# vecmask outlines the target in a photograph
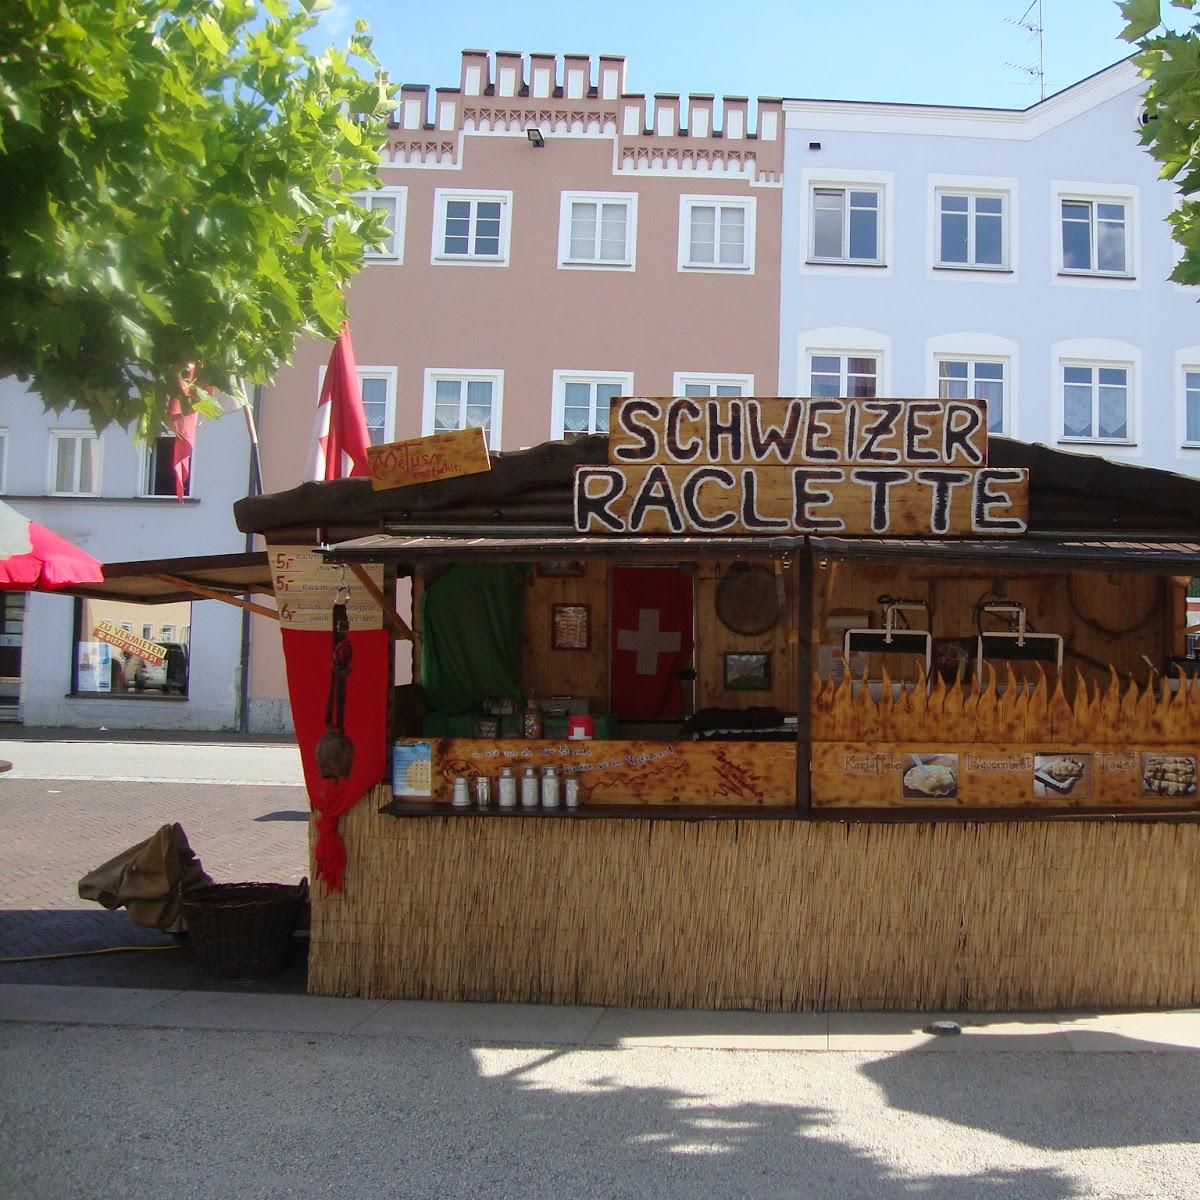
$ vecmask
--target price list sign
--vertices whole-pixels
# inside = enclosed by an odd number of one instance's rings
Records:
[[[382,612],[365,587],[349,569],[328,563],[313,547],[274,545],[269,550],[271,572],[281,628],[330,631],[332,609],[343,583],[349,594],[346,605],[351,630],[377,629],[382,626]],[[373,563],[365,569],[380,591],[383,586],[383,566]]]

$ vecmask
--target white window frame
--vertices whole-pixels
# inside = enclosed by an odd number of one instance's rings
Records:
[[[577,270],[632,271],[636,268],[637,193],[570,191],[561,193],[557,266],[561,269]],[[572,206],[577,202],[597,205],[619,203],[626,207],[626,228],[625,253],[621,261],[571,257],[571,224]]]
[[[6,427],[0,427],[0,496],[8,493],[8,457],[10,441],[10,430]]]
[[[1186,377],[1187,373],[1200,373],[1200,344],[1182,348],[1174,353],[1174,365],[1176,396],[1177,444],[1190,457],[1200,455],[1200,440],[1187,438],[1187,398]]]
[[[968,278],[993,282],[1013,280],[1016,270],[1017,182],[1014,178],[940,174],[928,176],[929,200],[929,265],[931,278]],[[967,196],[972,202],[978,197],[999,198],[1002,202],[1002,265],[946,262],[942,260],[941,199],[947,195]],[[969,206],[969,245],[974,236],[974,227]]]
[[[589,371],[585,370],[563,370],[555,369],[552,374],[551,439],[561,439],[565,437],[565,410],[566,386],[571,383],[598,384],[616,384],[621,390],[620,395],[630,396],[634,394],[634,372]],[[595,401],[594,394],[590,400],[591,417],[588,433],[595,433]]]
[[[800,171],[800,236],[799,268],[802,273],[823,274],[843,274],[861,277],[864,272],[872,278],[892,275],[893,215],[894,174],[889,171],[865,170],[841,170],[808,168]],[[814,198],[817,189],[838,189],[876,191],[880,196],[877,256],[875,260],[814,258],[815,216]]]
[[[1135,451],[1140,443],[1140,427],[1142,366],[1140,349],[1132,344],[1108,339],[1073,339],[1053,344],[1051,348],[1053,411],[1052,440],[1059,444],[1068,445],[1080,452],[1107,455]],[[1065,384],[1064,369],[1068,366],[1083,366],[1095,368],[1118,368],[1127,370],[1126,395],[1127,399],[1126,438],[1072,437],[1064,435],[1065,399]]]
[[[94,431],[81,429],[59,429],[50,431],[48,475],[48,485],[47,494],[53,496],[83,496],[92,497],[101,495],[102,465],[103,458],[101,440]],[[91,441],[96,444],[96,462],[94,474],[94,490],[86,492],[77,490],[59,491],[56,486],[59,444],[68,439]],[[79,464],[82,458],[76,457],[75,483],[79,482]]]
[[[678,251],[677,268],[680,272],[751,275],[755,273],[756,241],[756,198],[727,195],[682,194],[679,199]],[[741,264],[697,263],[691,262],[691,246],[692,208],[708,206],[723,208],[742,208],[744,212],[744,258]]]
[[[818,356],[825,357],[835,357],[839,359],[839,389],[837,393],[839,397],[848,396],[849,357],[870,358],[875,362],[876,397],[885,395],[881,382],[882,364],[879,354],[873,351],[840,350],[810,347],[807,353],[807,363],[804,396],[814,395],[812,387],[813,359]]]
[[[498,451],[501,447],[501,434],[503,410],[503,392],[504,370],[483,370],[472,368],[425,368],[424,375],[422,417],[422,436],[429,435],[435,432],[434,421],[436,403],[436,385],[439,380],[451,380],[460,382],[485,381],[492,383],[492,414],[490,435],[488,439],[489,449]]]
[[[1001,362],[1004,366],[1003,426],[1000,436],[1016,437],[1020,419],[1017,401],[1019,373],[1019,344],[1014,340],[996,335],[971,332],[958,332],[933,337],[926,341],[926,378],[925,395],[935,399],[939,394],[939,366],[942,361],[980,361]]]
[[[787,395],[807,396],[811,389],[811,360],[814,355],[849,357],[871,357],[877,359],[877,396],[891,396],[892,337],[878,331],[856,327],[822,327],[801,332],[797,337],[796,382],[794,389],[783,391]]]
[[[1052,248],[1051,261],[1052,281],[1055,286],[1071,286],[1140,288],[1140,245],[1139,190],[1135,185],[1119,185],[1085,182],[1053,181],[1051,185],[1052,203]],[[1089,269],[1064,267],[1062,206],[1064,201],[1093,204],[1093,214],[1090,224],[1093,252],[1095,248],[1096,219],[1094,205],[1118,202],[1125,206],[1125,239],[1126,263],[1124,272],[1101,271],[1094,265]]]
[[[451,189],[439,188],[434,191],[434,213],[431,261],[432,265],[509,266],[513,191],[474,189]],[[471,253],[463,254],[447,254],[444,249],[448,202],[457,200],[475,202],[499,202],[501,206],[499,254],[495,256],[482,256]]]
[[[705,372],[674,372],[672,382],[672,395],[683,396],[688,385],[701,385],[713,388],[720,386],[740,386],[742,396],[754,397],[754,374],[740,374]]]
[[[369,209],[374,206],[375,199],[395,199],[395,217],[391,251],[382,251],[364,250],[364,265],[403,265],[404,258],[407,206],[407,187],[396,185],[384,185],[372,191],[355,194],[354,200],[361,207]]]
[[[177,498],[173,485],[169,492],[157,493],[150,491],[150,469],[152,456],[157,452],[157,442],[159,438],[173,438],[177,436],[168,430],[162,430],[156,437],[153,447],[148,442],[140,447],[140,468],[141,472],[139,494],[141,498],[152,499]],[[189,471],[188,480],[184,492],[184,499],[192,497],[193,472]],[[193,469],[196,448],[193,443]]]
[[[365,378],[384,379],[387,388],[386,408],[382,442],[387,443],[395,440],[396,401],[398,370],[397,366],[377,365],[356,365],[356,373],[361,384]],[[316,396],[318,402],[323,388],[327,367],[323,364],[318,370],[318,376]]]
[[[968,373],[966,379],[968,399],[976,399],[974,385],[978,382],[975,369],[980,364],[1001,366],[1001,396],[1000,429],[992,430],[989,423],[988,435],[1007,436],[1008,432],[1005,420],[1009,408],[1008,399],[1008,387],[1011,368],[1007,359],[973,355],[944,354],[937,357],[935,361],[935,368],[937,372],[937,390],[934,395],[940,397],[941,367],[944,363],[959,362],[966,364]]]

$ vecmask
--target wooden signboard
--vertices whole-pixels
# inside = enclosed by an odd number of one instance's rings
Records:
[[[638,398],[613,400],[610,413],[609,463],[614,466],[656,463],[679,466],[716,465],[824,465],[852,463],[867,466],[952,466],[975,468],[987,465],[987,415],[984,401],[886,398],[721,398]]]
[[[1021,534],[1027,529],[1028,473],[1025,469],[927,467],[783,467],[709,466],[691,468],[658,465],[631,467],[580,467],[575,474],[575,529],[590,533],[666,534],[859,535],[892,536],[947,535],[995,536]]]
[[[366,588],[351,571],[329,564],[313,547],[294,545],[271,545],[269,549],[269,559],[280,624],[283,628],[330,631],[332,605],[343,586],[348,590],[347,610],[351,630],[380,629],[383,619],[381,610]],[[383,566],[372,563],[364,568],[379,590],[383,584]]]
[[[472,427],[367,448],[367,455],[373,490],[386,490],[453,477],[490,471],[490,461],[485,432],[482,428]]]
[[[511,767],[519,778],[525,767],[557,766],[563,779],[578,778],[582,804],[618,804],[793,807],[795,790],[796,750],[795,743],[703,742],[591,741],[439,739],[433,741],[433,792],[436,799],[449,802],[455,776],[487,775],[496,780],[502,767]]]
[[[983,401],[873,398],[638,398],[614,399],[610,413],[609,466],[576,468],[574,528],[587,533],[650,534],[961,536],[1019,535],[1027,530],[1028,471],[987,467],[987,415]]]
[[[912,807],[1197,808],[1200,804],[1197,794],[1198,745],[1141,747],[1081,744],[912,744],[857,742],[813,743],[811,764],[813,805],[820,807]]]
[[[92,635],[95,640],[107,642],[122,651],[133,655],[154,666],[162,665],[166,657],[166,649],[158,644],[134,634],[107,620],[100,620],[95,627]]]

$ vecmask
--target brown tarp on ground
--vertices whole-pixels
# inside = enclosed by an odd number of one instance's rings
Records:
[[[184,829],[176,823],[163,826],[150,838],[125,850],[83,877],[77,886],[80,898],[96,901],[110,910],[125,906],[129,918],[139,926],[180,933],[185,927],[181,912],[183,898],[190,890],[213,883],[190,847]]]

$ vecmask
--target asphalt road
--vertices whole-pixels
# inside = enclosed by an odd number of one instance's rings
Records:
[[[9,1084],[0,1095],[0,1153],[7,1195],[36,1200],[121,1196],[125,1200],[306,1200],[319,1197],[488,1198],[812,1198],[816,1200],[1067,1200],[1194,1200],[1200,1160],[1195,1143],[1198,1055],[916,1054],[877,1055],[630,1048],[535,1048],[454,1039],[7,1025],[0,1028],[0,1047]]]

